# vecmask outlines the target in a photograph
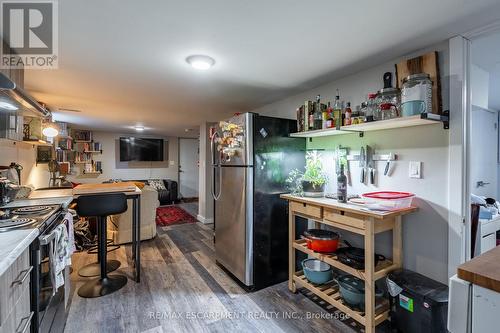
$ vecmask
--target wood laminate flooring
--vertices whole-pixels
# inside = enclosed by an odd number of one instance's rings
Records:
[[[78,276],[78,269],[88,263],[95,261],[95,256],[84,253],[74,253],[70,307],[64,332],[72,333],[101,332],[105,333],[126,332],[158,333],[175,332],[310,332],[355,332],[347,324],[332,318],[333,314],[300,293],[294,294],[289,292],[286,282],[252,293],[246,292],[237,284],[215,263],[212,226],[198,223],[158,227],[158,234],[156,239],[141,242],[141,263],[142,268],[141,283],[136,283],[132,280],[131,257],[130,246],[122,246],[119,250],[109,253],[108,257],[120,260],[122,264],[116,273],[128,275],[129,279],[126,286],[113,294],[93,299],[85,299],[77,296],[77,289],[88,279]]]

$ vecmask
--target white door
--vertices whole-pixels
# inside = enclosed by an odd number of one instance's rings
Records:
[[[472,106],[471,123],[471,159],[470,161],[471,165],[470,184],[472,193],[477,195],[495,198],[497,198],[498,174],[498,113],[486,110],[476,106]]]
[[[179,138],[179,190],[181,198],[198,198],[199,162],[199,140],[191,138]]]

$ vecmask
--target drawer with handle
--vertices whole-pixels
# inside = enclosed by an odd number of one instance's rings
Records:
[[[24,291],[26,288],[29,292],[30,275],[32,268],[29,263],[29,249],[26,249],[0,277],[0,325],[4,322],[11,312]]]
[[[24,287],[20,296],[7,319],[2,324],[0,327],[0,333],[29,333],[30,331],[31,324],[33,313],[30,309],[30,287]]]
[[[294,202],[293,201],[289,203],[291,208],[294,212],[313,218],[322,219],[323,215],[323,212],[322,207],[306,203]]]

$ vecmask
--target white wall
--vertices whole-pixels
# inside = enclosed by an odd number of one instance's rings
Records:
[[[434,125],[377,132],[365,133],[365,138],[359,138],[357,134],[313,139],[308,147],[332,149],[340,144],[351,148],[356,155],[361,145],[370,144],[380,153],[391,152],[399,154],[400,160],[395,163],[392,177],[383,177],[383,163],[377,164],[378,178],[378,186],[367,186],[359,183],[359,168],[357,164],[351,164],[352,176],[352,186],[347,190],[351,193],[360,193],[376,190],[403,190],[415,193],[418,197],[415,201],[419,211],[404,218],[403,234],[404,250],[404,266],[446,284],[448,277],[448,171],[449,143],[448,132],[439,124]],[[394,65],[402,59],[395,60],[337,80],[314,89],[259,108],[252,111],[261,114],[295,119],[295,109],[306,100],[312,100],[319,93],[323,99],[330,100],[334,99],[336,88],[340,89],[341,99],[352,102],[352,105],[359,105],[369,92],[374,92],[383,86],[382,76],[385,71],[394,71]],[[445,42],[408,56],[414,56],[433,50],[439,51],[439,56],[443,101],[443,110],[449,107],[449,44]],[[408,161],[423,161],[423,179],[409,179],[408,174]],[[382,253],[388,253],[391,245],[390,233],[377,237],[376,250]],[[324,154],[331,164],[333,160],[332,153],[326,150]],[[327,191],[335,191],[335,180],[328,184]],[[331,170],[330,177],[336,179]]]
[[[489,72],[483,69],[475,64],[471,64],[471,96],[472,104],[480,107],[485,109],[489,109],[489,88],[490,76]]]
[[[200,126],[200,137],[199,141],[200,145],[199,154],[199,209],[197,219],[203,223],[213,223],[214,219],[214,201],[211,192],[212,180],[211,155],[210,149],[209,130],[213,123],[205,123]]]
[[[25,185],[30,184],[37,188],[48,186],[50,176],[47,168],[47,164],[40,164],[36,167],[36,159],[37,149],[32,145],[20,142],[16,142],[8,140],[0,140],[0,165],[8,165],[12,162],[16,162],[23,166],[23,170],[21,174],[21,183]]]
[[[125,136],[148,137],[162,138],[158,136],[149,136],[145,134],[125,134],[93,131],[93,141],[102,143],[103,154],[96,154],[93,158],[97,161],[102,161],[102,165],[103,173],[99,175],[82,175],[80,171],[83,166],[76,166],[77,175],[73,176],[67,176],[68,180],[81,183],[86,183],[101,182],[111,178],[126,179],[169,179],[178,181],[178,139],[175,137],[163,137],[169,143],[164,145],[168,152],[168,159],[163,162],[119,162],[119,138]],[[167,155],[163,156],[167,159]]]

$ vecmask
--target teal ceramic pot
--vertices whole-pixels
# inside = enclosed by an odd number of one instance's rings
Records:
[[[365,300],[365,285],[364,281],[351,275],[347,274],[342,274],[335,279],[339,286],[340,295],[345,302],[351,306],[360,308],[364,310]],[[374,294],[378,297],[382,296],[384,292],[382,292],[377,288]]]
[[[409,101],[402,103],[400,109],[401,109],[401,113],[403,117],[408,117],[421,114],[426,112],[426,105],[425,101],[419,100],[412,100],[414,101]]]
[[[330,266],[324,262],[317,259],[306,259],[302,261],[302,265],[304,274],[309,282],[316,284],[323,284],[327,282],[332,280],[333,276],[332,270]]]

